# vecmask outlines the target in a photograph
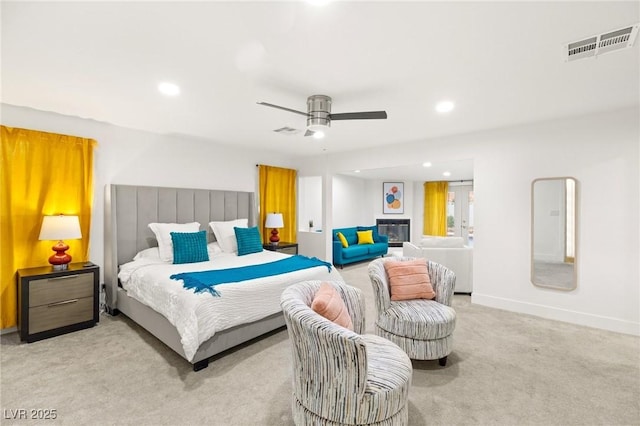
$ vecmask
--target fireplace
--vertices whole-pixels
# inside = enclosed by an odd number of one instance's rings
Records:
[[[376,219],[376,226],[380,235],[388,235],[389,247],[402,247],[402,243],[406,241],[410,241],[410,219]]]

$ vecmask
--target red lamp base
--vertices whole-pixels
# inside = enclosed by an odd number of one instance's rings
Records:
[[[275,228],[273,228],[271,232],[271,236],[270,239],[269,239],[272,245],[277,245],[280,240],[278,233],[278,230]]]
[[[60,241],[56,244],[52,248],[56,253],[49,258],[49,262],[53,267],[54,270],[67,270],[69,264],[73,258],[68,254],[64,252],[70,248],[62,241]]]

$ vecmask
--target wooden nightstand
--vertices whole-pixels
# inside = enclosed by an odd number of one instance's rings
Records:
[[[298,244],[290,242],[284,242],[280,241],[277,245],[269,244],[263,244],[263,248],[267,250],[279,252],[292,255],[298,255]]]
[[[66,271],[53,271],[51,266],[22,269],[18,270],[17,278],[18,284],[18,326],[21,340],[31,342],[86,328],[93,327],[99,320],[98,312],[99,294],[99,265],[83,266],[85,263],[71,263]]]

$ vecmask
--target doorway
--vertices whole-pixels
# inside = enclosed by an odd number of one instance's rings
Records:
[[[473,246],[474,231],[474,223],[473,214],[474,202],[473,181],[465,181],[463,182],[450,182],[449,186],[447,202],[447,236],[451,236],[462,237],[466,245]]]

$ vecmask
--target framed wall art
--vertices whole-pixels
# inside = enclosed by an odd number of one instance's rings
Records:
[[[403,182],[383,182],[383,214],[404,214],[404,186]]]

